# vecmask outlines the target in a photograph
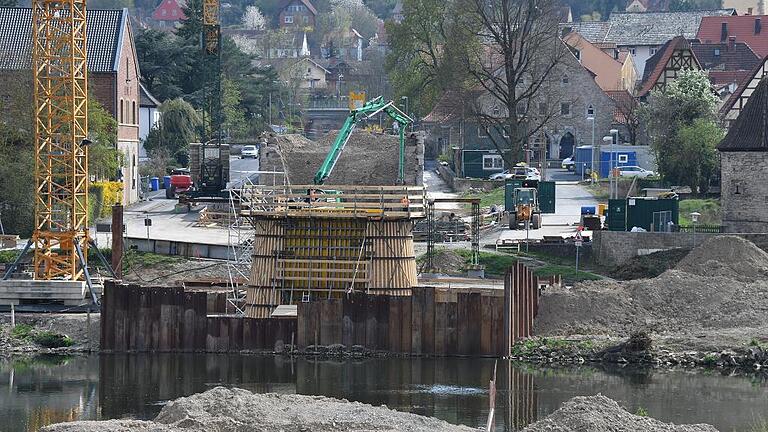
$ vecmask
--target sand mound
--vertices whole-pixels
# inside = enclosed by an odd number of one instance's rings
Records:
[[[576,397],[564,403],[562,407],[544,419],[525,428],[522,432],[611,432],[622,431],[645,432],[718,432],[713,426],[700,424],[696,425],[677,425],[664,423],[651,418],[634,415],[621,408],[616,402],[602,395],[587,397]]]
[[[536,333],[542,335],[603,334],[626,336],[633,331],[643,329],[659,333],[685,332],[703,329],[723,329],[749,327],[761,322],[768,312],[768,282],[743,282],[724,277],[711,277],[692,274],[676,270],[670,270],[655,278],[624,282],[604,281],[594,281],[577,284],[572,288],[558,288],[548,289],[541,298],[539,313],[534,324]]]
[[[326,184],[331,185],[393,185],[397,184],[398,170],[399,140],[397,136],[370,132],[357,129],[352,134]],[[315,173],[322,164],[337,135],[337,131],[332,131],[317,141],[312,141],[300,135],[274,135],[267,137],[267,143],[260,148],[260,166],[262,171],[285,171],[290,184],[312,184]],[[406,140],[406,158],[405,175],[406,185],[422,185],[424,145],[414,136]],[[273,178],[269,175],[260,175],[260,184],[272,184]],[[276,184],[282,184],[282,178],[278,178]]]
[[[677,265],[676,269],[693,274],[708,276],[724,276],[743,281],[757,280],[768,276],[768,254],[749,241],[737,236],[718,236],[709,239],[694,249]]]
[[[132,420],[114,420],[102,422],[77,422],[54,425],[41,429],[47,432],[119,432],[131,430],[158,432],[197,431],[238,432],[242,431],[263,432],[281,431],[286,432],[311,431],[315,432],[390,431],[419,432],[439,431],[446,432],[466,432],[474,430],[464,426],[452,425],[441,420],[364,404],[319,396],[264,394],[255,394],[245,390],[217,387],[202,393],[175,400],[166,405],[153,422],[140,422]]]

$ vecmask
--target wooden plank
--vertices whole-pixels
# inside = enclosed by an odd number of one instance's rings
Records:
[[[493,305],[493,323],[492,330],[493,338],[492,342],[494,349],[494,356],[501,357],[506,355],[504,348],[504,330],[503,325],[504,321],[503,316],[503,311],[504,299],[499,297],[495,297],[492,299]]]
[[[230,332],[229,341],[229,352],[240,352],[243,348],[243,323],[244,319],[239,317],[233,317],[229,318],[230,324],[229,328]]]
[[[363,316],[364,320],[363,324],[364,330],[364,346],[369,349],[374,350],[378,349],[378,337],[377,333],[378,327],[378,307],[379,305],[378,298],[382,296],[366,296],[365,311]]]
[[[219,321],[218,323],[219,317],[207,317],[207,325],[206,342],[205,351],[211,353],[216,352],[217,350],[218,339],[220,328]]]
[[[492,342],[492,309],[491,298],[487,296],[481,296],[480,327],[480,351],[478,354],[486,356],[494,354]]]
[[[218,341],[216,349],[217,352],[228,352],[230,348],[230,327],[232,318],[228,317],[216,317],[219,324],[219,332]]]
[[[354,329],[353,338],[353,345],[366,346],[366,326],[369,297],[364,293],[353,293],[351,297],[355,306],[353,309],[353,320],[352,320]]]
[[[458,302],[447,303],[447,311],[446,344],[446,353],[454,355],[458,353]]]
[[[193,295],[193,305],[195,313],[195,340],[193,348],[194,352],[205,352],[207,349],[208,330],[207,313],[207,296],[205,292],[195,292]]]
[[[342,317],[341,321],[342,329],[342,334],[341,343],[349,348],[354,344],[354,334],[355,328],[354,323],[355,313],[354,309],[358,306],[348,296],[344,296],[341,301],[342,305]]]
[[[480,322],[483,318],[481,314],[481,293],[460,293],[458,296],[458,315],[457,319],[458,331],[458,353],[462,355],[478,355],[480,352],[481,335],[480,334]]]
[[[400,298],[390,297],[388,299],[389,306],[388,321],[388,336],[389,334],[388,350],[397,353],[402,352],[401,330],[403,317],[402,316],[402,310],[401,306],[402,302]]]
[[[380,296],[374,296],[375,301],[376,315],[376,349],[383,350],[387,350],[389,346],[389,318],[390,296],[378,295]]]
[[[435,291],[434,287],[427,287],[422,289],[423,291],[424,302],[422,314],[422,352],[425,354],[435,354]]]
[[[433,346],[435,355],[446,355],[447,353],[448,310],[447,303],[443,302],[434,304],[434,342]]]
[[[413,353],[412,338],[412,330],[411,326],[412,314],[411,297],[401,297],[397,300],[401,303],[402,328],[401,326],[402,352],[407,353]]]
[[[324,300],[320,302],[321,307],[320,320],[320,343],[325,346],[342,343],[342,322],[343,306],[341,301],[332,299],[330,300]]]
[[[299,349],[304,349],[311,344],[311,331],[308,327],[308,321],[312,303],[306,302],[300,302],[297,306],[297,325],[298,329],[297,334],[297,339],[296,343]]]
[[[195,345],[195,341],[196,319],[194,306],[194,294],[189,292],[184,292],[183,325],[183,333],[180,350],[186,352],[194,351]]]
[[[242,319],[242,349],[248,351],[256,351],[255,339],[256,333],[255,323],[256,319],[246,317]]]
[[[414,288],[412,296],[410,297],[411,313],[411,318],[410,323],[411,327],[410,331],[411,351],[414,354],[418,355],[422,354],[422,322],[425,306],[425,298],[423,289],[419,288]]]
[[[113,327],[112,308],[113,292],[115,288],[115,282],[106,280],[102,296],[102,303],[100,319],[100,347],[102,351],[108,352],[113,350]]]

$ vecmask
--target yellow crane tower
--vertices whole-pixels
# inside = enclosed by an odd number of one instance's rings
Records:
[[[44,280],[59,279],[82,280],[86,271],[88,243],[88,117],[86,37],[86,0],[33,0],[32,27],[33,46],[32,55],[35,119],[35,228],[32,239],[34,250],[34,278]]]

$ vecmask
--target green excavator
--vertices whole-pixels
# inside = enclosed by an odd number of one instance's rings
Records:
[[[404,184],[405,178],[405,129],[413,120],[406,114],[396,107],[393,101],[385,102],[381,95],[367,102],[362,107],[350,111],[331,148],[323,163],[315,175],[314,180],[314,184],[321,185],[325,182],[332,172],[342,152],[358,122],[362,120],[368,119],[382,112],[386,113],[390,117],[399,125],[399,161],[398,184]]]

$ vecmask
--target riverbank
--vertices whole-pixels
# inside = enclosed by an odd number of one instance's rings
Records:
[[[477,429],[452,424],[434,418],[396,411],[383,406],[376,406],[321,396],[285,395],[272,393],[255,394],[246,390],[217,387],[205,392],[177,399],[168,403],[152,421],[131,420],[83,421],[56,424],[40,429],[44,432],[115,432],[129,430],[149,430],[162,432],[218,430],[222,432],[246,430],[257,432],[278,430],[286,432],[314,431],[318,432],[375,431],[430,432],[469,432]],[[662,422],[643,415],[632,414],[607,397],[599,395],[571,398],[549,416],[526,427],[523,432],[588,430],[592,432],[616,431],[616,426],[637,432],[717,432],[713,426],[703,424],[691,425],[676,425]]]
[[[58,313],[15,313],[15,327],[11,325],[11,317],[9,313],[0,314],[0,355],[26,354],[65,354],[99,352],[100,324],[100,313],[74,313],[70,314]]]

